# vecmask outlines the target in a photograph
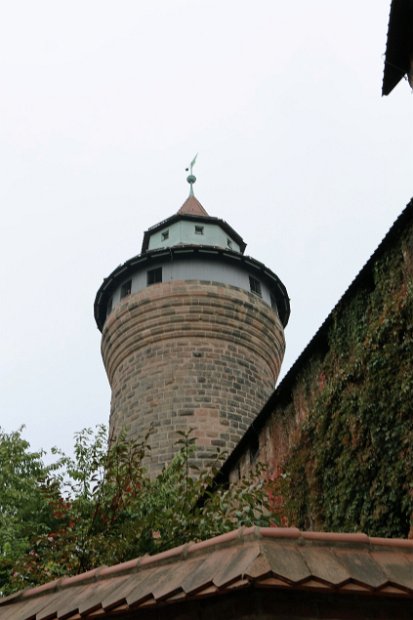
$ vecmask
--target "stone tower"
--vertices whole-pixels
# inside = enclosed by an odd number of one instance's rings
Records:
[[[238,233],[223,220],[210,216],[193,194],[194,177],[190,174],[191,193],[178,212],[145,232],[141,252],[117,268],[103,281],[95,300],[95,318],[102,335],[102,355],[112,391],[110,425],[111,434],[124,428],[135,438],[143,437],[151,427],[150,441],[151,449],[148,465],[151,474],[156,474],[173,456],[177,432],[192,428],[196,443],[195,464],[201,467],[207,464],[218,447],[227,451],[233,449],[273,391],[283,357],[285,346],[283,328],[289,319],[289,300],[285,287],[275,274],[261,263],[244,255],[246,245]]]

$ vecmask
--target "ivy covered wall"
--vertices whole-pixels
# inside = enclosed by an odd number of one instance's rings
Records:
[[[339,531],[362,531],[372,536],[405,537],[412,533],[411,524],[413,507],[413,201],[402,214],[273,395],[248,433],[237,454],[228,460],[224,474],[231,479],[248,467],[252,459],[251,445],[258,440],[259,458],[267,464],[270,477],[277,480],[280,495],[277,504],[286,522],[304,529]]]

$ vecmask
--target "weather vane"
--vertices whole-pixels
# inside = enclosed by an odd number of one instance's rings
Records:
[[[194,196],[193,187],[193,185],[196,181],[196,177],[193,175],[192,170],[194,165],[195,165],[198,153],[197,153],[191,162],[189,167],[184,170],[189,171],[191,171],[186,180],[190,185],[190,196]]]

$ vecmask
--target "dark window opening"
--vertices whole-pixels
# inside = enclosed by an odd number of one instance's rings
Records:
[[[259,454],[259,440],[258,436],[254,435],[250,441],[249,451],[250,453],[250,461],[252,464],[256,462]]]
[[[278,313],[278,309],[276,299],[274,295],[272,293],[270,297],[271,301],[271,305],[272,309]]]
[[[129,280],[128,281],[121,285],[120,297],[121,299],[131,294],[131,286],[132,282],[133,281]]]
[[[195,225],[195,234],[203,235],[204,233],[204,226],[199,225]]]
[[[261,288],[261,284],[258,280],[251,276],[249,277],[250,285],[250,290],[255,294],[261,297],[262,295]]]
[[[232,240],[228,238],[227,239],[227,247],[230,249],[232,249]]]
[[[106,316],[107,316],[112,312],[113,304],[113,297],[110,297],[107,303],[106,312]]]
[[[147,271],[147,284],[148,286],[154,284],[161,282],[162,282],[162,267],[161,267]]]
[[[161,240],[164,241],[168,239],[169,237],[169,230],[167,230],[161,233]]]

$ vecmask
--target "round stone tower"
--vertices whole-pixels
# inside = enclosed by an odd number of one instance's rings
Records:
[[[133,438],[143,438],[150,429],[150,456],[147,464],[153,476],[173,457],[179,432],[193,429],[196,448],[194,464],[201,467],[208,464],[218,448],[231,452],[272,392],[280,369],[285,347],[283,328],[289,319],[289,300],[285,287],[275,274],[261,263],[244,255],[246,245],[234,229],[221,219],[210,217],[193,194],[192,187],[195,177],[191,176],[187,178],[191,185],[190,196],[176,214],[149,229],[144,235],[141,253],[117,268],[103,282],[95,299],[95,318],[102,335],[102,355],[112,390],[110,432],[116,434],[124,427]]]

